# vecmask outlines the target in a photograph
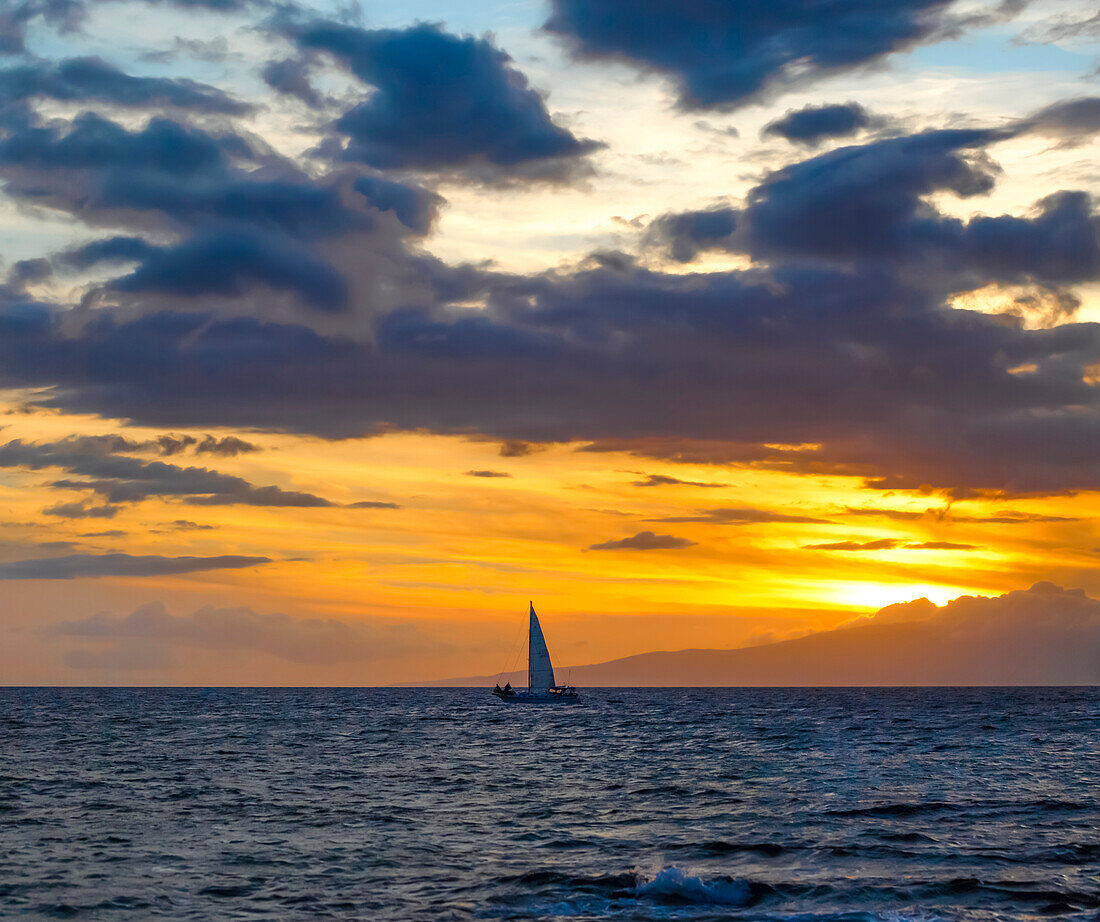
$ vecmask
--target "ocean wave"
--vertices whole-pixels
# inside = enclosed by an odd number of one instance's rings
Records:
[[[637,882],[632,892],[639,898],[664,903],[716,905],[743,907],[750,905],[759,898],[759,888],[746,881],[724,878],[707,881],[700,877],[690,875],[675,866],[661,869],[651,880]]]

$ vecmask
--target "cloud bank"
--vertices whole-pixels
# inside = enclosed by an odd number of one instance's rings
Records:
[[[155,555],[132,555],[124,553],[103,554],[74,554],[60,557],[32,559],[0,563],[0,580],[42,580],[73,579],[119,576],[130,577],[177,575],[206,570],[247,568],[272,562],[271,558],[258,556],[223,555],[206,557],[170,557]]]
[[[48,637],[78,642],[82,645],[65,653],[66,664],[79,669],[143,669],[160,667],[173,663],[182,650],[197,650],[264,655],[286,662],[302,665],[325,665],[352,662],[367,662],[411,649],[417,637],[414,628],[374,628],[334,619],[292,617],[284,614],[262,614],[245,607],[222,609],[206,606],[188,615],[171,615],[162,603],[149,603],[122,617],[102,612],[87,618],[56,623],[43,630]]]

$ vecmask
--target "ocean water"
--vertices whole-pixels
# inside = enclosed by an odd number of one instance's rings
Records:
[[[742,689],[582,690],[583,704],[569,708],[508,707],[481,690],[296,689],[0,689],[0,916],[14,918],[245,920],[257,919],[470,920],[971,920],[1100,920],[1100,689]]]

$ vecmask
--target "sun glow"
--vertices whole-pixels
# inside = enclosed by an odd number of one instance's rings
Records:
[[[831,594],[835,602],[854,608],[876,610],[891,604],[910,601],[924,597],[940,607],[959,596],[977,594],[963,587],[933,584],[889,583],[860,581],[856,582],[835,584]]]

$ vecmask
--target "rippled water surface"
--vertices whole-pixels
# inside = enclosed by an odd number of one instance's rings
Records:
[[[683,919],[977,920],[1100,919],[1100,689],[595,690],[574,708],[524,708],[499,704],[483,690],[116,690],[0,689],[0,915],[92,919]]]

